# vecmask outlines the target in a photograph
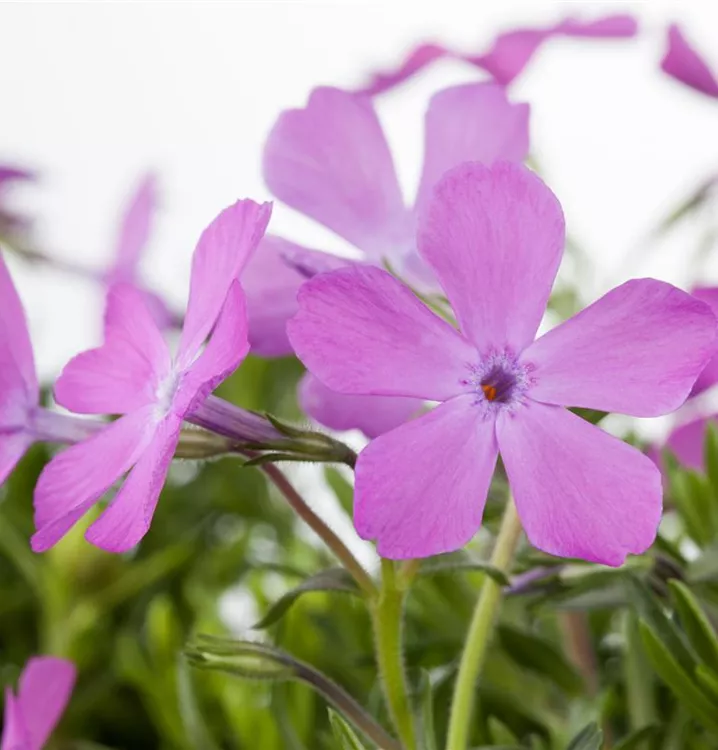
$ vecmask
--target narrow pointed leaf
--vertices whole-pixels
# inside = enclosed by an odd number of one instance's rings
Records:
[[[713,670],[718,672],[718,638],[709,620],[695,597],[686,585],[676,580],[670,580],[668,584],[682,625],[690,643],[700,660]]]
[[[500,625],[497,630],[497,634],[502,647],[508,656],[519,665],[548,679],[570,694],[576,694],[582,691],[583,681],[574,667],[564,656],[560,649],[550,641],[535,634],[509,625]]]
[[[639,626],[643,643],[650,661],[659,676],[694,717],[706,727],[714,731],[718,731],[718,702],[712,702],[698,685],[692,673],[686,671],[674,656],[668,645],[645,623],[641,622]]]
[[[192,665],[201,668],[220,671],[243,678],[273,681],[291,681],[303,683],[311,687],[318,693],[369,740],[384,750],[402,750],[401,745],[386,732],[344,688],[334,682],[316,668],[275,647],[266,644],[205,635],[200,635],[184,650]]]
[[[366,746],[362,743],[352,728],[338,713],[331,709],[328,710],[329,719],[333,734],[338,743],[338,750],[366,750]]]
[[[712,694],[713,700],[718,702],[718,674],[708,668],[704,665],[699,665],[696,670],[696,676],[701,686],[705,691],[707,693]]]
[[[645,584],[640,581],[634,576],[629,575],[625,579],[631,601],[636,608],[641,618],[655,633],[657,637],[684,671],[690,674],[695,669],[696,663],[694,658],[685,644],[677,627],[667,616],[661,605]]]
[[[585,727],[582,731],[573,738],[565,750],[602,750],[603,744],[603,735],[597,724],[594,722]]]
[[[349,573],[342,568],[332,568],[320,572],[308,578],[276,601],[262,619],[252,627],[256,629],[264,629],[276,623],[302,595],[312,592],[341,592],[359,596],[361,592]]]
[[[431,562],[420,567],[417,575],[422,576],[427,576],[445,573],[474,572],[479,572],[485,574],[501,586],[510,586],[510,581],[506,575],[501,571],[486,563],[475,561],[464,560],[464,561]]]
[[[662,728],[657,725],[648,725],[632,732],[619,741],[613,746],[613,750],[641,750],[645,747],[648,747],[647,742],[652,739],[658,736]]]

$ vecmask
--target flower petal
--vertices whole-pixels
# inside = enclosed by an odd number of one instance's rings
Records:
[[[251,348],[253,353],[264,357],[285,356],[293,353],[286,332],[286,323],[297,310],[296,293],[306,277],[285,260],[285,254],[311,252],[280,237],[266,234],[242,275],[242,286],[246,293],[249,322]]]
[[[90,438],[61,452],[45,467],[36,484],[34,498],[36,532],[30,541],[34,552],[44,552],[58,542],[69,530],[142,455],[153,436],[155,427],[153,412],[154,407],[149,406],[136,411],[113,422]]]
[[[453,55],[445,47],[432,43],[422,43],[411,51],[405,59],[394,69],[386,71],[377,71],[370,75],[368,82],[355,92],[371,96],[375,96],[391,89],[417,74],[421,70],[440,58]]]
[[[718,352],[709,360],[709,361],[697,379],[691,391],[691,396],[695,396],[718,383]],[[700,287],[692,290],[691,295],[709,305],[714,315],[718,318],[718,287]]]
[[[84,536],[90,543],[109,552],[120,553],[125,552],[138,544],[148,531],[179,437],[182,423],[181,419],[171,414],[158,425],[152,438],[111,503],[89,528]]]
[[[156,176],[150,173],[143,178],[129,202],[121,223],[115,254],[115,262],[108,275],[109,280],[113,283],[121,281],[132,282],[136,275],[141,256],[149,237],[157,205],[157,183]]]
[[[555,36],[564,36],[586,38],[630,38],[637,34],[638,27],[634,18],[628,15],[617,14],[588,21],[568,18],[556,24],[542,28],[517,29],[499,35],[486,53],[466,55],[433,43],[423,43],[415,48],[393,69],[374,73],[369,80],[358,92],[373,95],[385,92],[404,82],[440,58],[448,57],[462,60],[482,69],[492,75],[496,81],[504,85],[511,83],[524,69],[543,43]]]
[[[543,28],[531,28],[517,29],[498,35],[488,52],[477,56],[464,56],[466,61],[490,73],[496,81],[504,85],[511,83],[525,68],[542,45],[555,36],[563,36],[587,38],[627,38],[635,36],[637,32],[637,23],[631,16],[618,14],[601,18],[588,22],[570,18],[565,19],[557,24]]]
[[[374,438],[397,427],[406,422],[420,411],[424,402],[419,399],[384,396],[361,396],[341,394],[329,389],[310,373],[307,373],[300,383],[298,395],[301,407],[312,418],[324,426],[334,430],[360,429],[368,438]]]
[[[57,724],[69,701],[76,680],[76,669],[71,662],[59,658],[43,656],[30,659],[21,675],[17,700],[26,725],[29,738],[28,750],[41,750]]]
[[[121,283],[110,288],[105,316],[105,343],[100,347],[79,354],[66,365],[56,383],[54,393],[59,404],[77,413],[104,414],[120,414],[129,412],[155,402],[157,386],[168,376],[171,369],[171,361],[168,348],[145,302],[144,295],[133,285]]]
[[[614,566],[622,565],[628,553],[641,554],[654,542],[662,510],[661,473],[650,459],[631,446],[606,433],[563,408],[529,402],[513,412],[502,412],[497,423],[497,439],[521,521],[532,544],[547,553],[563,557],[572,557]]]
[[[484,419],[483,411],[474,407],[474,397],[466,395],[452,399],[427,414],[375,439],[360,453],[356,467],[354,522],[359,535],[366,539],[376,539],[379,555],[393,559],[418,558],[457,550],[466,544],[478,530],[497,457],[494,419]]]
[[[374,258],[392,255],[397,246],[406,242],[408,212],[405,208],[388,145],[370,99],[326,86],[313,91],[305,108],[285,111],[276,122],[266,142],[264,154],[264,177],[269,188],[279,199],[329,228]]]
[[[178,366],[183,369],[193,361],[216,322],[232,282],[238,278],[262,239],[271,215],[271,203],[258,204],[247,199],[238,201],[220,213],[202,234],[193,255],[189,299],[177,357]]]
[[[452,87],[439,92],[432,97],[426,115],[425,149],[423,170],[416,205],[421,212],[432,196],[434,186],[447,170],[467,161],[477,161],[488,165],[498,160],[521,162],[527,157],[529,148],[529,135],[528,131],[529,109],[528,104],[514,104],[508,100],[504,87],[491,83],[479,83]]]
[[[215,388],[237,368],[249,351],[247,315],[245,298],[239,281],[235,280],[231,286],[216,326],[209,341],[201,354],[184,374],[172,406],[173,412],[181,418],[199,406]]]
[[[509,347],[517,355],[533,338],[542,318],[563,251],[565,232],[562,210],[555,196],[537,176],[522,166],[505,162],[498,162],[490,167],[476,163],[463,164],[447,173],[435,188],[434,196],[421,216],[418,243],[420,253],[433,270],[452,304],[462,331],[484,353]]]
[[[0,743],[0,750],[34,750],[30,744],[30,740],[21,709],[19,701],[14,695],[10,687],[5,688],[5,700],[3,718],[3,726],[2,735]]]
[[[19,431],[8,433],[4,433],[0,430],[0,485],[2,485],[32,443],[32,439],[24,431]]]
[[[23,307],[1,253],[0,254],[0,368],[3,374],[0,395],[0,423],[2,423],[2,415],[5,399],[10,397],[8,391],[10,385],[17,394],[14,398],[22,398],[27,405],[36,405],[39,393],[32,348]]]
[[[718,97],[718,82],[715,76],[706,63],[699,54],[688,42],[678,25],[672,23],[668,30],[666,51],[661,63],[661,67],[664,72],[675,79],[704,94],[713,97]]]
[[[665,445],[685,467],[704,472],[704,451],[706,432],[709,423],[718,424],[716,414],[708,417],[695,419],[675,428],[669,435]],[[660,453],[657,458],[660,463]]]
[[[651,279],[636,279],[615,288],[578,314],[541,337],[524,352],[521,360],[534,368],[531,398],[547,403],[591,408],[644,417],[655,417],[675,410],[685,401],[698,375],[715,352],[716,319],[708,306],[669,284]]]
[[[466,375],[468,365],[477,361],[477,352],[456,330],[432,312],[404,285],[382,269],[356,265],[314,277],[302,286],[298,294],[299,311],[288,323],[287,329],[290,340],[299,357],[313,374],[331,389],[343,393],[362,395],[410,396],[432,400],[444,400],[462,392],[460,382]]]

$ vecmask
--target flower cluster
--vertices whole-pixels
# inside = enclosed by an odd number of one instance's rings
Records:
[[[718,382],[718,289],[695,289],[691,294],[651,277],[626,281],[554,328],[539,332],[566,246],[565,219],[558,198],[525,163],[529,154],[529,105],[512,101],[506,90],[542,44],[555,36],[629,38],[638,32],[633,19],[616,15],[587,24],[570,18],[550,27],[517,30],[500,36],[487,53],[466,55],[432,43],[418,48],[396,71],[377,75],[358,92],[325,87],[313,91],[305,107],[283,112],[268,135],[263,156],[264,179],[275,198],[332,231],[355,247],[355,257],[342,257],[267,233],[272,206],[242,199],[224,209],[203,231],[194,251],[186,312],[178,316],[140,280],[139,265],[158,203],[156,177],[142,179],[123,216],[110,270],[88,275],[107,287],[103,343],[72,358],[54,383],[54,400],[64,411],[43,406],[25,314],[4,259],[0,255],[0,484],[34,442],[60,445],[35,485],[33,552],[47,552],[114,489],[84,533],[88,542],[111,553],[127,553],[148,533],[173,457],[209,457],[231,451],[254,463],[288,460],[341,461],[355,467],[353,519],[356,531],[388,559],[417,559],[458,550],[470,542],[481,526],[488,494],[497,471],[504,474],[529,543],[547,554],[616,566],[651,547],[662,517],[662,473],[647,454],[579,416],[576,407],[648,418],[671,413]],[[371,97],[399,84],[439,57],[456,57],[486,71],[493,80],[446,88],[427,102],[422,175],[413,200],[407,204]],[[212,394],[251,351],[262,358],[295,355],[306,368],[297,396],[307,416],[333,430],[360,429],[369,440],[358,456],[333,438],[240,409]],[[76,675],[70,663],[48,657],[30,660],[16,691],[6,691],[2,750],[40,750],[67,703]],[[674,25],[662,67],[666,73],[708,96],[718,97],[718,82]],[[706,418],[680,426],[667,443],[687,465],[699,466]],[[266,470],[302,515],[333,540],[332,532],[294,498],[273,466]],[[375,590],[370,577],[337,542],[334,550],[365,591]],[[0,237],[8,242],[18,222],[0,206]],[[26,173],[0,168],[0,188]]]

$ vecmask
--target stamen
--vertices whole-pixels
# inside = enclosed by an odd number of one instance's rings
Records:
[[[487,384],[481,384],[481,388],[485,395],[488,401],[494,401],[497,395],[497,391],[495,386]]]

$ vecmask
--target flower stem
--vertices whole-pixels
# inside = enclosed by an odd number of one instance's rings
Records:
[[[446,750],[467,750],[470,725],[475,693],[475,687],[482,668],[503,593],[502,586],[487,576],[484,581],[468,632],[455,685],[454,695],[451,708]],[[521,533],[521,526],[513,499],[509,497],[491,558],[490,565],[507,574]]]
[[[269,463],[261,466],[261,469],[280,492],[300,518],[319,536],[353,577],[364,593],[371,597],[375,596],[377,592],[375,584],[369,575],[345,544],[327,524],[311,509],[282,472],[274,465]],[[248,451],[245,455],[251,455]]]
[[[376,655],[389,712],[405,750],[417,750],[417,743],[414,722],[409,701],[403,661],[402,639],[403,609],[406,590],[396,572],[393,560],[382,559],[382,585],[378,597],[373,601],[372,614],[374,626]]]

